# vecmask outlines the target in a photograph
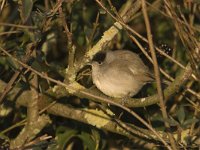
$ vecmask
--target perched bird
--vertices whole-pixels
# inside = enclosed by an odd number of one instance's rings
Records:
[[[99,62],[94,60],[92,62],[92,76],[93,82],[99,90],[105,94],[105,95],[116,98],[120,98],[131,97],[137,94],[146,83],[154,81],[154,77],[152,73],[150,72],[148,67],[144,64],[140,57],[137,54],[127,50],[117,50],[115,51],[109,51],[105,53],[105,57],[104,60]]]

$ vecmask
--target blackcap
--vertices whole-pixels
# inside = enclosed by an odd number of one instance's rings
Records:
[[[141,59],[137,54],[127,50],[117,50],[115,51],[109,51],[105,53],[105,57],[103,61],[100,62],[96,61],[92,61],[92,76],[93,82],[99,90],[105,94],[105,95],[116,98],[120,98],[131,97],[137,94],[146,83],[154,81],[154,77],[147,66],[145,65]]]

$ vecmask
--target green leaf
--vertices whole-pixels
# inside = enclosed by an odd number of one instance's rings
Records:
[[[178,126],[180,124],[178,122],[171,117],[170,119],[166,119],[164,120],[170,124],[170,126]]]
[[[178,110],[177,113],[178,121],[181,123],[179,124],[183,124],[185,119],[185,111],[183,105],[181,105]]]
[[[7,58],[7,63],[11,68],[15,69],[15,70],[20,68],[20,65],[14,60],[12,59],[14,58],[8,57]]]
[[[76,130],[70,129],[63,127],[59,127],[56,132],[56,139],[59,146],[59,149],[64,149],[68,141],[77,134],[77,131]]]
[[[192,118],[191,119],[187,119],[183,124],[182,126],[186,128],[187,126],[193,124],[193,123],[197,123],[199,120],[200,119]]]
[[[98,131],[94,129],[92,129],[92,134],[93,140],[94,140],[96,144],[94,145],[96,145],[95,150],[101,149],[99,148],[100,140],[100,135]]]
[[[79,134],[78,137],[82,140],[85,147],[85,149],[91,150],[95,150],[96,144],[95,142],[92,138],[91,134],[85,133],[87,132],[82,132],[80,136]]]
[[[20,11],[20,15],[24,23],[25,22],[26,22],[30,15],[32,10],[33,5],[33,1],[31,0],[22,0],[22,6]]]

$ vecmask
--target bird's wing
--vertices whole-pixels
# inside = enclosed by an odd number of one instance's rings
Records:
[[[118,69],[118,72],[124,72],[128,75],[132,74],[132,78],[133,76],[135,80],[143,82],[151,82],[155,80],[154,77],[154,76],[149,70],[147,66],[145,66],[141,60],[142,59],[140,59],[133,61],[134,60],[129,61],[131,60],[123,60],[122,63],[117,63],[113,62],[114,69],[115,67],[117,71]],[[116,59],[115,61],[117,61]]]

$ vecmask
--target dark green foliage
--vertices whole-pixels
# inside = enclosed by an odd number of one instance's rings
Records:
[[[60,16],[58,1],[52,0],[46,0],[42,1],[36,0],[9,0],[4,3],[0,2],[1,11],[0,9],[0,46],[20,61],[28,65],[37,71],[63,83],[65,82],[66,70],[68,66],[69,56],[69,41]],[[62,119],[55,115],[51,115],[52,124],[41,131],[39,135],[32,140],[34,140],[45,134],[52,136],[51,139],[35,141],[33,145],[27,145],[35,149],[68,149],[101,150],[116,147],[120,149],[128,147],[130,149],[149,149],[144,145],[149,142],[144,138],[140,138],[141,143],[130,138],[127,142],[127,137],[115,135],[102,129],[98,131],[95,127],[91,127],[91,121],[86,124],[68,118]],[[172,128],[172,133],[177,135],[177,142],[181,143],[186,150],[188,146],[194,146],[199,145],[195,141],[199,135],[199,103],[197,96],[186,91],[185,89],[189,88],[198,94],[199,90],[199,82],[191,79],[181,91],[177,91],[166,103],[166,108],[169,116],[168,120],[164,120],[159,107],[155,105],[145,108],[138,108],[133,110],[156,129],[162,131],[166,131],[164,121],[168,122]],[[93,0],[64,0],[61,5],[63,14],[69,29],[72,34],[72,44],[75,48],[75,61],[79,61],[83,59],[84,54],[102,38],[104,32],[112,26],[115,20]],[[18,70],[22,72],[13,83],[13,89],[18,88],[20,92],[14,98],[12,94],[4,98],[3,102],[0,106],[0,147],[5,139],[11,140],[19,134],[19,129],[24,128],[24,123],[16,124],[28,116],[25,108],[17,103],[17,97],[21,95],[24,89],[29,90],[33,87],[31,81],[33,78],[33,74],[28,68],[23,68],[15,61],[0,50],[0,80],[7,84]],[[167,14],[163,2],[148,11],[152,30],[154,44],[158,47],[160,43],[165,43],[174,49],[170,54],[173,58],[185,66],[191,61],[189,49],[182,42],[173,20]],[[73,96],[59,98],[51,97],[44,92],[49,92],[55,84],[38,76],[38,87],[34,87],[42,95],[48,96],[59,103],[78,109],[87,108],[99,108],[92,101]],[[196,30],[194,37],[199,43],[200,10],[199,1],[195,0],[191,2],[191,8],[183,1],[172,2],[178,9],[176,11],[182,13],[187,21],[191,23]],[[109,44],[107,49],[128,49],[138,53],[147,65],[153,68],[151,64],[142,53],[136,44],[130,39],[127,31],[123,29],[118,34]],[[158,56],[159,66],[174,78],[180,73],[181,68],[177,65],[164,57]],[[128,113],[118,108],[111,107],[117,118],[125,122],[131,123],[139,127],[145,127],[141,123]],[[146,37],[146,31],[142,13],[140,11],[137,17],[126,24],[140,34]],[[91,88],[92,83],[90,75],[87,75],[90,69],[87,65],[77,73],[76,80],[84,86]],[[143,97],[155,94],[156,90],[155,84],[150,84],[145,86],[141,92],[136,97]],[[113,5],[118,12],[127,1],[117,0],[112,0]],[[116,16],[110,7],[108,1],[103,1],[104,6],[113,14]],[[143,45],[147,45],[143,40],[134,35]],[[25,59],[30,51],[33,51],[28,59]],[[163,149],[161,145],[153,143],[159,148]],[[191,14],[194,18],[193,23],[191,20]],[[0,89],[0,96],[4,91]],[[156,1],[152,0],[151,5]],[[12,103],[8,100],[13,99]],[[112,129],[113,132],[118,129]],[[122,143],[131,143],[122,145]],[[121,135],[126,135],[122,132]],[[6,104],[8,102],[13,104]]]

